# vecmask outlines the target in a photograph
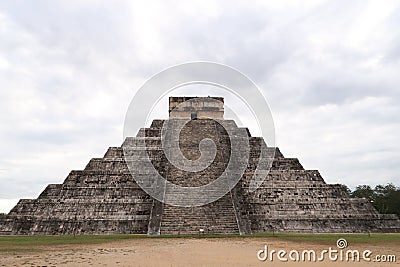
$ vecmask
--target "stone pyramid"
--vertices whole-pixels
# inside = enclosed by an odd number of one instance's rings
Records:
[[[212,233],[217,234],[246,234],[271,231],[304,232],[400,232],[400,221],[397,215],[379,214],[367,200],[351,198],[338,184],[326,184],[317,170],[305,170],[297,158],[285,158],[278,148],[269,148],[275,151],[268,174],[255,191],[248,190],[252,178],[258,163],[261,147],[266,145],[263,138],[251,136],[248,129],[238,127],[233,120],[223,120],[223,106],[214,105],[206,99],[200,97],[196,104],[173,111],[176,106],[192,98],[184,97],[170,97],[170,120],[154,120],[149,128],[140,129],[137,137],[127,137],[121,147],[109,147],[103,158],[92,158],[84,170],[72,170],[62,184],[49,184],[37,199],[21,199],[8,215],[0,216],[0,234],[34,235],[33,234],[145,234],[151,235]],[[138,165],[135,173],[129,170],[123,149],[128,147],[133,154],[145,151],[159,174],[171,183],[187,187],[194,187],[207,184],[223,174],[232,152],[226,128],[235,131],[245,131],[250,148],[250,157],[244,173],[238,183],[219,199],[205,205],[188,207],[166,204],[150,196],[137,182],[135,175],[142,175],[149,180],[149,187],[156,187],[147,171],[145,165],[140,163],[140,157],[136,157]],[[194,172],[182,170],[170,163],[161,146],[162,127],[167,122],[172,125],[184,118],[189,120],[179,133],[179,147],[186,158],[193,160],[199,157],[199,142],[205,138],[211,139],[216,145],[216,153],[213,162],[206,169]],[[185,195],[184,198],[190,199],[193,195]],[[216,99],[223,103],[223,98],[210,98]]]

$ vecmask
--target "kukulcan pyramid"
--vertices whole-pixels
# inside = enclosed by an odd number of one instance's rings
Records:
[[[127,137],[121,147],[109,147],[103,158],[92,158],[83,170],[72,170],[62,184],[49,184],[37,199],[23,199],[6,215],[0,216],[0,235],[69,234],[198,234],[202,233],[223,234],[250,234],[258,232],[284,231],[293,232],[400,232],[400,221],[397,215],[379,214],[366,199],[350,198],[347,192],[338,184],[327,184],[317,170],[305,170],[297,158],[285,158],[278,148],[268,146],[261,137],[252,137],[248,129],[238,127],[234,120],[224,120],[224,98],[212,97],[201,98],[185,97],[169,97],[169,120],[154,120],[149,128],[140,129],[136,137]],[[172,203],[198,201],[202,196],[194,194],[169,194],[167,183],[190,189],[208,184],[221,176],[230,181],[230,176],[225,171],[229,166],[229,161],[240,162],[244,159],[237,157],[241,150],[234,150],[232,144],[239,134],[246,134],[242,139],[249,144],[249,158],[238,182],[217,200],[201,205],[176,205]],[[187,160],[195,160],[202,156],[198,145],[206,138],[213,141],[216,151],[212,161],[206,168],[199,170],[183,170],[170,162],[172,155],[166,155],[162,145],[163,128],[168,123],[171,137],[177,137],[180,151]],[[263,146],[274,152],[272,161],[262,163],[259,158]],[[250,189],[257,167],[261,174],[266,173],[255,191]],[[154,178],[158,175],[169,181],[162,184]],[[144,152],[152,163],[144,162]],[[151,168],[155,168],[159,174],[155,175]],[[156,193],[156,197],[148,192]]]

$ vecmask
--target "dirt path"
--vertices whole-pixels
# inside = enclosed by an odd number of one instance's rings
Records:
[[[266,238],[250,238],[242,239],[238,238],[188,239],[148,239],[144,238],[121,241],[110,243],[87,245],[72,245],[47,247],[38,247],[39,252],[12,252],[0,253],[0,266],[400,266],[400,244],[387,244],[383,245],[363,244],[349,245],[348,249],[357,249],[362,253],[366,248],[373,252],[371,258],[378,254],[392,254],[397,256],[397,263],[360,262],[356,263],[336,262],[330,261],[326,255],[324,262],[281,262],[275,257],[272,262],[268,259],[263,262],[257,259],[257,252],[268,245],[269,250],[277,250],[284,249],[288,253],[292,250],[300,251],[314,249],[320,256],[320,251],[327,248],[337,249],[336,244],[328,245],[322,245],[306,243],[278,241]]]

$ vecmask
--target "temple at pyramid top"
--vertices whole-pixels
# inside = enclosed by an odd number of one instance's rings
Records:
[[[172,119],[217,119],[224,120],[224,97],[169,97],[169,118]]]

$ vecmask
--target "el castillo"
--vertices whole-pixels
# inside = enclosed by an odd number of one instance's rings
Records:
[[[102,158],[92,158],[83,170],[72,170],[62,183],[48,185],[37,199],[21,199],[15,207],[6,215],[0,217],[0,235],[121,234],[175,235],[204,233],[211,234],[251,234],[260,232],[341,233],[370,232],[400,232],[400,221],[398,216],[393,214],[381,214],[365,199],[353,198],[338,184],[327,184],[321,176],[318,170],[305,170],[297,158],[286,158],[279,149],[274,147],[274,159],[267,175],[260,186],[253,192],[247,190],[250,179],[257,166],[261,146],[266,143],[262,137],[253,137],[248,129],[240,128],[246,131],[250,150],[248,165],[238,183],[222,197],[208,204],[192,207],[184,207],[171,205],[158,201],[145,192],[137,183],[127,166],[124,156],[124,148],[129,148],[133,153],[143,151],[149,154],[153,165],[161,176],[172,183],[187,187],[193,187],[206,184],[220,176],[224,172],[231,154],[230,140],[225,129],[240,130],[235,121],[224,119],[224,106],[207,99],[218,99],[222,104],[224,99],[220,97],[200,98],[196,100],[192,97],[169,97],[169,120],[153,120],[150,127],[141,129],[142,136],[128,136],[120,147],[110,147]],[[199,142],[205,138],[209,138],[215,143],[217,151],[214,160],[208,168],[194,172],[180,170],[169,162],[161,146],[161,130],[164,123],[178,121],[182,119],[189,120],[178,134],[180,148],[183,155],[189,159],[199,158]],[[152,175],[146,171],[146,165],[141,164],[141,158],[137,157],[137,173],[144,177]],[[195,100],[181,108],[174,110],[176,106],[190,99]],[[184,198],[191,198],[191,195],[185,195]]]

